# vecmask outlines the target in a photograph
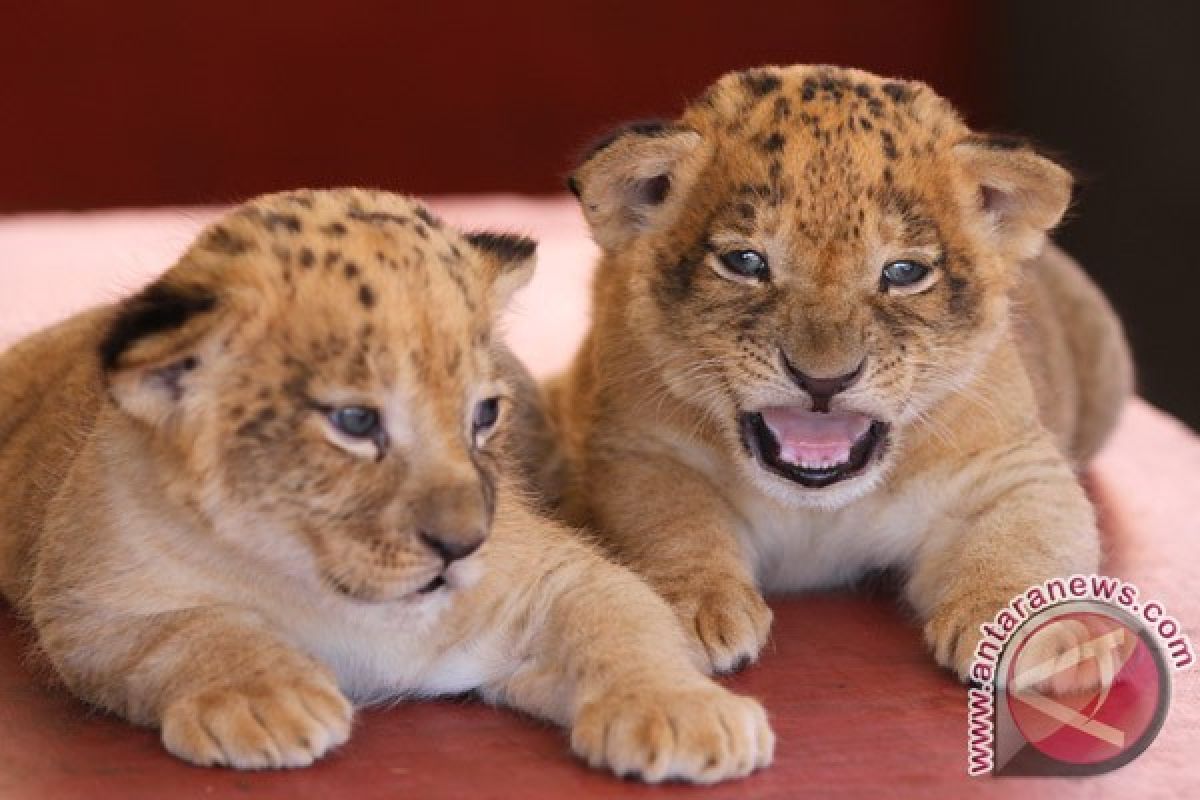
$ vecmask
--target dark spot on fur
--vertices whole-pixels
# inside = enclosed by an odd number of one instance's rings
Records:
[[[311,197],[307,195],[294,193],[286,196],[285,199],[290,203],[298,206],[307,210],[311,210],[313,207],[313,201]]]
[[[890,131],[881,128],[879,132],[881,138],[883,154],[889,159],[894,160],[898,158],[898,153],[895,141],[894,136]]]
[[[302,231],[303,226],[298,216],[292,213],[274,212],[267,212],[264,216],[264,223],[268,230],[274,232],[281,228],[290,233],[298,233]]]
[[[308,247],[302,247],[299,252],[299,262],[302,267],[306,268],[310,268],[314,265],[315,257],[313,251]]]
[[[472,313],[476,311],[476,306],[471,294],[470,289],[459,269],[448,268],[447,273],[459,290],[462,299],[468,310]]]
[[[320,230],[323,234],[333,237],[339,237],[344,236],[347,232],[346,226],[340,222],[333,222],[321,227]]]
[[[783,95],[775,99],[773,106],[772,117],[774,122],[778,124],[785,121],[791,117],[791,105],[789,99]]]
[[[977,294],[972,288],[968,281],[960,275],[951,271],[944,271],[944,279],[948,290],[947,297],[947,309],[957,317],[962,317],[973,321],[976,313]]]
[[[762,142],[761,149],[767,153],[774,153],[782,150],[786,142],[786,137],[781,133],[777,131],[767,136]]]
[[[100,344],[99,351],[103,368],[109,370],[117,366],[121,356],[141,339],[181,328],[194,316],[212,311],[216,305],[216,296],[208,291],[192,287],[173,286],[161,281],[149,286],[123,303]]]
[[[359,287],[358,297],[359,301],[364,308],[369,309],[373,308],[376,302],[375,293],[369,285],[364,284]]]
[[[324,258],[324,266],[329,269],[340,260],[341,256],[339,251],[327,251]]]
[[[415,215],[433,230],[440,230],[442,226],[442,222],[434,216],[423,206],[418,206],[414,213]]]
[[[813,100],[817,89],[817,85],[815,80],[811,78],[806,78],[803,83],[801,96],[803,101],[808,102]]]
[[[346,279],[351,280],[357,277],[360,271],[358,265],[354,262],[346,262],[343,268],[343,272]]]
[[[708,248],[702,241],[691,246],[679,258],[672,258],[673,254],[670,250],[659,252],[657,259],[660,265],[658,282],[655,287],[656,297],[661,308],[667,308],[685,300],[691,295],[695,276],[706,255]]]
[[[374,224],[385,224],[406,225],[410,223],[410,218],[396,213],[377,211],[366,211],[358,209],[347,211],[347,217],[354,220]]]
[[[782,84],[778,75],[765,70],[751,70],[742,73],[740,79],[744,87],[754,96],[760,98],[778,90]]]
[[[428,240],[430,236],[428,228],[422,224],[418,223],[414,226],[414,230],[419,237],[423,239]]]
[[[902,84],[895,82],[887,82],[882,87],[882,91],[892,99],[897,104],[908,102],[911,98],[909,90]]]
[[[204,241],[204,247],[209,250],[231,256],[241,255],[252,247],[249,241],[233,235],[226,227],[216,226],[210,230]]]

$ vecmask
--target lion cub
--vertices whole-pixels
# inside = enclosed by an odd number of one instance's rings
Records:
[[[567,725],[575,751],[593,765],[655,781],[670,778],[707,782],[743,775],[771,760],[774,739],[761,706],[711,683],[669,608],[632,573],[607,562],[572,533],[531,513],[504,477],[499,434],[519,386],[493,333],[494,317],[531,271],[535,243],[519,236],[453,232],[412,200],[379,191],[297,191],[259,198],[212,225],[163,277],[124,303],[80,315],[18,344],[0,358],[0,588],[35,628],[39,644],[64,682],[80,697],[139,724],[159,726],[166,749],[190,762],[250,768],[303,766],[348,739],[354,702],[479,690],[485,698]]]
[[[980,626],[1020,591],[1049,577],[1096,570],[1099,551],[1094,513],[1074,473],[1102,444],[1131,388],[1131,364],[1113,311],[1075,263],[1043,241],[1069,204],[1069,173],[1016,140],[972,133],[948,104],[925,86],[836,67],[764,68],[725,76],[675,122],[632,124],[598,145],[570,180],[602,254],[594,282],[592,328],[569,371],[548,388],[568,468],[561,485],[551,487],[572,523],[589,525],[669,600],[717,669],[730,670],[758,656],[772,617],[759,594],[844,584],[875,568],[899,568],[936,660],[966,677]]]

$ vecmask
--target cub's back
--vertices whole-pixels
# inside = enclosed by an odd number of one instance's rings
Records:
[[[1055,435],[1063,451],[1076,466],[1085,465],[1103,445],[1133,389],[1133,369],[1130,351],[1120,321],[1103,294],[1074,259],[1051,244],[1039,256],[1022,266],[1022,277],[1014,299],[1013,322],[1018,347],[1035,390],[1042,421]]]
[[[83,313],[20,341],[0,356],[0,592],[21,611],[34,563],[34,547],[49,504],[90,432],[103,398],[96,348],[112,311],[110,306]]]

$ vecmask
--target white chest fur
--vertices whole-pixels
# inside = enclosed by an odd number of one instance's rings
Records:
[[[836,510],[786,503],[786,489],[781,489],[782,497],[772,496],[716,452],[681,439],[667,438],[666,447],[674,457],[708,477],[713,487],[724,487],[725,496],[742,520],[737,533],[742,550],[761,589],[765,592],[785,592],[844,585],[870,570],[907,564],[958,489],[959,476],[927,474],[896,485],[880,485]]]
[[[908,481],[900,488],[881,487],[839,509],[788,507],[756,491],[748,491],[733,500],[744,522],[740,535],[743,550],[764,592],[784,592],[844,585],[870,570],[908,564],[933,525],[943,513],[949,488],[933,480]]]
[[[298,614],[294,607],[285,619],[276,620],[290,639],[331,667],[344,691],[359,702],[372,702],[404,694],[427,695],[465,692],[479,686],[499,673],[505,653],[497,637],[486,636],[470,641],[451,641],[444,630],[454,604],[463,600],[459,593],[441,590],[433,596],[373,606],[333,599]]]

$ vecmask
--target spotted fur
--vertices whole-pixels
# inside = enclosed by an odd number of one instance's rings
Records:
[[[38,643],[63,681],[80,697],[137,723],[159,727],[167,749],[190,762],[247,768],[303,766],[348,738],[354,702],[471,691],[570,727],[573,749],[592,764],[655,781],[671,778],[710,782],[746,773],[771,761],[773,738],[761,706],[712,684],[668,607],[632,573],[607,562],[570,532],[531,512],[505,463],[504,434],[524,438],[536,427],[536,408],[505,409],[537,392],[494,333],[494,318],[531,272],[534,242],[511,234],[459,234],[413,200],[380,191],[294,191],[253,200],[210,226],[164,276],[123,303],[83,313],[0,354],[0,590],[36,630]],[[369,409],[381,422],[361,429],[335,423],[343,408]],[[480,401],[501,396],[497,436]]]
[[[570,371],[549,387],[569,470],[549,492],[562,499],[567,518],[593,527],[670,600],[718,668],[732,668],[759,654],[771,617],[759,593],[843,584],[874,568],[899,567],[938,660],[965,675],[978,625],[1022,588],[1054,575],[1096,569],[1099,550],[1093,513],[1072,471],[1098,450],[1130,389],[1130,366],[1120,327],[1104,299],[1073,262],[1043,241],[1070,201],[1070,175],[1020,142],[973,133],[948,103],[922,84],[832,67],[763,68],[724,76],[677,119],[651,131],[621,130],[571,176],[602,255],[594,284],[592,328]],[[806,405],[867,414],[891,427],[869,470],[821,489],[806,488],[761,467],[738,420],[768,405]],[[762,253],[770,267],[767,280],[736,280],[722,273],[721,254],[745,249]],[[882,267],[899,258],[924,262],[932,281],[911,292],[895,291],[882,279]],[[794,374],[831,378],[851,374],[862,365],[855,383],[831,401],[809,396]]]

